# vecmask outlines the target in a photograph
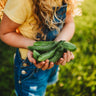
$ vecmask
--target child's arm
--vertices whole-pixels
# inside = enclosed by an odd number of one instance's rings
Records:
[[[0,25],[0,37],[2,41],[9,45],[13,47],[22,48],[27,48],[28,46],[32,46],[35,41],[31,39],[25,37],[21,35],[16,33],[16,28],[17,28],[21,25],[19,24],[18,24],[9,19],[8,16],[7,17],[5,13],[4,15]],[[50,69],[55,65],[51,62],[49,65],[49,60],[44,61],[46,62],[41,62],[37,64],[36,65],[36,60],[32,57],[33,53],[30,51],[28,51],[28,58],[30,62],[34,63],[34,65],[38,68],[42,68],[42,70]]]
[[[21,25],[19,24],[18,24],[9,19],[4,13],[4,15],[0,25],[0,37],[2,41],[9,45],[13,47],[22,48],[27,48],[28,46],[32,46],[35,41],[25,37],[21,35],[16,33],[16,28],[17,28]]]
[[[73,18],[71,14],[71,11],[68,11],[66,15],[66,19],[65,24],[62,30],[55,40],[56,41],[64,40],[67,41],[71,40],[72,36],[73,37],[75,30],[75,26]],[[68,51],[66,52],[68,53],[64,53],[63,58],[59,58],[61,59],[56,63],[59,64],[65,65],[66,63],[67,62],[68,62],[73,59],[74,59],[74,56],[72,52]]]
[[[66,13],[66,17],[65,24],[62,30],[58,36],[55,40],[56,41],[64,40],[68,41],[71,40],[72,36],[73,37],[75,30],[75,26],[73,18],[73,16],[72,16],[70,11],[69,11]]]

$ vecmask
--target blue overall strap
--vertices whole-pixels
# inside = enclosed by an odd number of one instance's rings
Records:
[[[65,21],[67,8],[67,4],[66,3],[62,3],[64,4],[60,7],[57,7],[56,13],[55,11],[54,12],[53,19],[53,23],[61,30],[63,28]],[[47,25],[44,25],[44,26],[42,30],[43,32],[46,36],[46,41],[53,41],[59,33],[56,29],[49,29]],[[41,37],[43,36],[39,33],[37,34],[37,38],[40,38],[41,42],[42,41],[45,39]],[[53,11],[54,9],[55,10],[55,7],[53,7]]]

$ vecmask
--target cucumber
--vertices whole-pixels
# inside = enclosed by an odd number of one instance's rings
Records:
[[[47,45],[52,44],[57,41],[38,41],[36,42],[32,45],[37,46],[43,46]]]
[[[52,57],[57,49],[59,47],[56,47],[56,48],[48,52],[44,53],[38,57],[38,61],[43,61]]]
[[[50,62],[54,62],[54,63],[58,61],[60,59],[64,52],[67,52],[67,50],[71,51],[75,51],[76,50],[76,46],[73,44],[69,42],[67,42],[60,40],[62,41],[57,42],[51,41],[38,41],[38,43],[33,43],[38,45],[28,46],[29,51],[30,50],[33,51],[34,55],[33,53],[34,56],[33,57],[38,61],[46,61],[44,60],[49,59]],[[45,45],[42,44],[45,43]],[[55,53],[55,57],[54,55]]]
[[[64,40],[63,42],[62,40],[58,42],[57,48],[63,47],[62,46],[64,42]]]
[[[57,50],[54,56],[50,59],[48,60],[51,62],[52,62],[56,63],[62,56],[64,52],[63,53],[63,48],[62,48],[58,50]]]
[[[75,45],[69,42],[64,42],[63,45],[64,48],[70,51],[75,51],[77,49]]]
[[[36,45],[32,46],[28,46],[28,49],[32,51],[35,50],[43,52],[48,51],[54,48],[58,43],[59,42],[54,42],[54,44],[50,44],[45,46],[34,46]]]
[[[63,43],[63,41],[59,41],[58,44],[55,49],[53,49],[50,51],[43,54],[38,57],[38,61],[43,61],[52,57],[57,49],[61,48]]]
[[[40,53],[35,50],[33,50],[33,55],[34,59],[36,59],[37,60],[40,55]]]

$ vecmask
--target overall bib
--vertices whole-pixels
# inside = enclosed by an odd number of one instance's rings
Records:
[[[15,87],[16,95],[19,96],[45,96],[45,93],[47,85],[50,84],[56,83],[58,75],[57,72],[58,74],[58,65],[55,65],[54,63],[54,67],[48,70],[43,71],[42,69],[39,69],[35,67],[33,63],[29,62],[28,58],[24,59],[26,60],[21,59],[20,52],[19,54],[19,50],[17,47],[16,54],[14,61],[14,73],[15,83]],[[53,21],[57,26],[58,27],[61,29],[63,28],[66,16],[67,4],[63,3],[63,4],[59,9],[57,6],[58,10],[57,9],[56,14],[54,14]],[[50,28],[45,28],[43,31],[45,35],[46,33],[46,41],[51,41],[55,39],[58,34],[58,31],[56,29],[52,30],[48,29]],[[39,35],[38,33],[37,38],[40,38],[40,34]],[[63,24],[61,22],[62,20]],[[54,11],[54,8],[53,9]]]

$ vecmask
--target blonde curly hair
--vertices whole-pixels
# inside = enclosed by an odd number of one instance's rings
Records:
[[[71,13],[74,14],[74,10],[77,8],[77,4],[76,0],[32,0],[33,2],[33,10],[34,16],[37,22],[35,26],[36,26],[36,28],[34,28],[34,31],[39,31],[36,33],[42,33],[41,28],[42,30],[43,25],[47,25],[49,28],[50,29],[54,28],[58,30],[59,31],[60,31],[57,26],[53,23],[53,18],[52,18],[54,14],[52,13],[54,13],[53,10],[53,6],[51,6],[52,1],[53,2],[57,2],[56,3],[59,8],[61,6],[59,2],[63,2],[67,4],[68,8],[67,6],[67,10],[70,10]],[[7,1],[8,0],[0,0],[0,18],[2,19],[3,14],[3,10],[5,5]],[[55,7],[55,13],[57,9]],[[37,29],[37,26],[36,25],[38,24],[39,25]],[[33,27],[32,21],[31,24]],[[47,23],[46,21],[47,19]],[[48,3],[49,2],[51,3]]]
[[[7,1],[8,0],[0,0],[0,18],[2,19],[3,14],[3,10]]]
[[[74,14],[74,9],[76,9],[76,0],[33,0],[33,13],[35,13],[34,16],[37,21],[38,26],[39,24],[38,29],[41,28],[43,28],[43,25],[49,26],[48,27],[50,30],[53,29],[59,30],[57,31],[60,32],[60,29],[54,24],[53,19],[53,15],[56,14],[57,7],[55,7],[55,12],[53,9],[53,5],[50,3],[55,2],[56,2],[57,6],[60,7],[62,6],[63,2],[67,4],[68,8],[67,6],[67,10],[70,10],[71,14]],[[60,22],[63,23],[65,22]],[[40,29],[39,32],[40,34]],[[59,3],[60,2],[62,3]],[[42,34],[42,31],[41,32]]]

